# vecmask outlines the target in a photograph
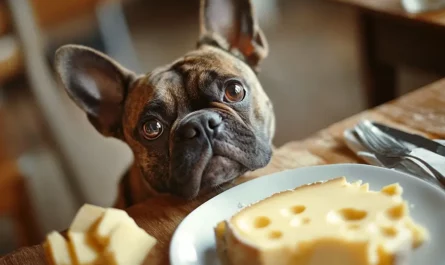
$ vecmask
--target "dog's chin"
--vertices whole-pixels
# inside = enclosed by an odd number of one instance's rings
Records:
[[[214,155],[205,161],[200,161],[196,163],[206,163],[203,172],[192,172],[192,175],[188,177],[189,181],[180,186],[173,187],[172,193],[182,198],[190,200],[196,198],[197,196],[205,194],[220,188],[240,175],[246,172],[247,170],[243,165],[227,157],[216,155]]]
[[[236,161],[229,158],[223,156],[215,155],[209,161],[206,168],[203,173],[201,179],[201,184],[200,186],[201,192],[215,188],[234,179],[240,175],[246,172],[247,170],[243,165]]]

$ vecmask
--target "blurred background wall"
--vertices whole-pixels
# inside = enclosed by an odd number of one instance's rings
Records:
[[[11,32],[0,35],[0,58],[9,56],[15,45],[24,49],[24,63],[15,77],[0,85],[2,94],[0,115],[3,131],[1,148],[18,164],[18,171],[25,179],[31,202],[29,206],[34,213],[40,236],[53,229],[62,230],[68,226],[78,206],[75,201],[68,178],[77,178],[84,193],[84,201],[107,206],[111,204],[115,195],[117,181],[132,160],[131,153],[125,145],[118,141],[101,137],[89,124],[84,115],[66,96],[61,86],[52,80],[37,88],[35,80],[29,77],[30,73],[39,70],[29,66],[31,54],[26,55],[26,45],[12,42],[7,38],[21,36],[15,19]],[[332,123],[358,112],[366,107],[360,72],[360,60],[356,16],[353,10],[324,1],[314,0],[253,0],[263,29],[270,44],[270,55],[263,63],[260,78],[264,88],[274,102],[277,120],[277,129],[274,143],[278,146],[288,141],[301,139]],[[68,19],[58,18],[53,20],[34,22],[41,29],[39,37],[46,64],[50,67],[55,49],[65,43],[76,43],[88,45],[109,53],[126,66],[140,72],[148,72],[171,61],[194,48],[198,35],[198,0],[132,0],[122,3],[124,17],[117,16],[115,11],[95,9],[77,13]],[[16,236],[14,218],[0,212],[0,254],[16,248],[19,243]],[[402,68],[399,74],[400,94],[439,78],[435,76],[429,76],[415,69]],[[37,5],[33,7],[38,19],[51,7],[51,1],[46,0]],[[60,135],[63,148],[58,147],[53,131]],[[0,12],[0,21],[7,16]],[[76,2],[83,4],[89,1],[83,0]],[[118,22],[125,19],[125,26]],[[67,7],[61,11],[70,13]],[[65,168],[66,163],[70,165],[70,170]],[[97,30],[98,23],[103,25]],[[61,154],[68,154],[62,159]]]

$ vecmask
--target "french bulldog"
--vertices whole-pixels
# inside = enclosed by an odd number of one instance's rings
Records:
[[[268,45],[263,33],[259,27],[250,0],[202,0],[200,6],[200,35],[196,48],[168,65],[157,68],[146,74],[137,74],[123,67],[107,55],[87,47],[76,45],[65,45],[56,50],[55,67],[58,77],[72,100],[85,112],[91,124],[105,137],[114,137],[127,143],[134,153],[135,163],[120,181],[119,192],[115,207],[124,208],[159,194],[171,194],[186,199],[191,199],[233,180],[246,172],[265,167],[271,159],[275,120],[272,103],[260,84],[258,77],[260,62],[268,55]]]

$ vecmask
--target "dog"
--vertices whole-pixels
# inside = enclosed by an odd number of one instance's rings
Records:
[[[91,48],[78,45],[64,45],[56,50],[55,67],[57,75],[71,99],[85,112],[90,123],[105,137],[114,137],[127,143],[134,153],[135,163],[119,182],[119,193],[114,207],[125,208],[155,195],[168,194],[189,200],[231,181],[247,172],[264,167],[270,162],[272,151],[272,141],[275,130],[275,117],[272,103],[260,84],[258,77],[260,63],[268,54],[268,43],[258,23],[250,0],[202,0],[200,4],[200,35],[195,49],[169,64],[158,68],[147,74],[137,74],[125,68],[108,56]]]

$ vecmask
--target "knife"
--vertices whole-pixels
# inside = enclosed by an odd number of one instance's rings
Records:
[[[437,154],[445,157],[445,146],[434,141],[419,135],[410,133],[393,128],[376,122],[371,123],[380,129],[380,130],[397,139],[404,141],[413,145],[417,147],[423,148]]]

